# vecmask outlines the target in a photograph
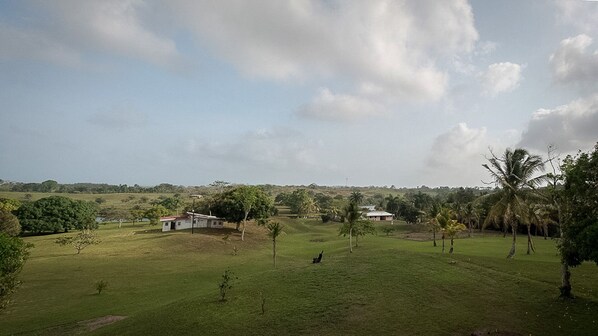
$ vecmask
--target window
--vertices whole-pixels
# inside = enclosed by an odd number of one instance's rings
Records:
[[[182,224],[179,222],[177,222],[177,225],[180,226]]]

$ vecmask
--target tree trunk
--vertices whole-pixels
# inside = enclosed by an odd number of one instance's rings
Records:
[[[437,246],[436,237],[436,231],[437,230],[433,229],[433,246],[435,247]]]
[[[562,284],[560,288],[560,297],[563,298],[572,298],[571,287],[570,279],[571,275],[567,261],[564,260],[564,258],[561,258],[561,272]]]
[[[445,253],[445,234],[443,231],[442,236],[442,253]]]
[[[245,232],[246,222],[249,212],[250,211],[246,211],[245,214],[243,221],[243,225],[242,230],[241,240],[244,241],[244,236]]]
[[[449,254],[452,254],[454,250],[454,237],[451,236],[451,242],[450,247]]]
[[[506,222],[504,225],[503,234],[503,238],[506,238],[506,236],[508,229]]]
[[[535,253],[535,249],[533,245],[533,241],[532,241],[530,225],[527,225],[527,240],[528,244],[527,251],[528,256],[532,251]]]
[[[358,247],[358,241],[359,235],[356,235],[355,238],[356,243],[355,247]]]
[[[507,258],[514,258],[516,250],[516,230],[517,232],[516,226],[514,227],[512,227],[513,238],[511,250],[507,256]]]
[[[274,237],[273,242],[273,263],[275,269],[276,267],[276,241]]]
[[[471,238],[472,236],[473,228],[471,223],[471,219],[468,220],[469,229],[469,233],[468,237]]]
[[[543,228],[542,231],[543,229],[544,240],[547,240],[548,226],[547,224],[544,224]]]
[[[350,228],[349,235],[349,241],[350,253],[352,253],[353,252],[352,247],[352,228]]]
[[[122,226],[123,219],[122,221],[122,219],[119,219],[119,230]]]

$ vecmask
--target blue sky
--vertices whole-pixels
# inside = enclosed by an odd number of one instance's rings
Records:
[[[563,154],[592,149],[598,138],[598,1],[262,1],[39,1],[0,2],[0,179],[18,181],[100,182],[151,185],[161,183],[199,185],[218,180],[246,183],[345,185],[443,186],[479,186],[487,176],[481,165],[490,148],[497,152],[520,145],[544,156],[550,143]]]

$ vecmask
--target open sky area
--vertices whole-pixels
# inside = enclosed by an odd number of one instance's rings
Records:
[[[521,146],[545,157],[547,146],[552,144],[563,154],[590,150],[598,139],[598,1],[562,1],[464,1],[308,1],[82,1],[0,1],[0,179],[37,183],[51,178],[62,183],[83,182],[152,185],[160,183],[199,185],[218,180],[241,183],[408,186],[476,186],[489,179],[482,166],[491,147],[495,152]]]

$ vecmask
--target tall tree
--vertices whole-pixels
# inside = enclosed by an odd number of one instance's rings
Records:
[[[454,217],[454,215],[452,211],[448,208],[442,208],[438,214],[436,215],[435,219],[442,233],[442,253],[446,252],[445,251],[445,240],[447,232],[447,230],[449,226],[452,222],[452,217]]]
[[[353,232],[358,221],[361,217],[361,212],[358,205],[355,203],[351,202],[345,206],[343,213],[344,215],[345,221],[341,227],[339,234],[345,235],[349,235],[349,250],[351,254],[353,252],[352,248],[353,248],[352,240]]]
[[[450,247],[449,254],[452,254],[454,251],[454,239],[455,237],[458,232],[463,231],[467,229],[465,225],[461,223],[460,223],[455,219],[451,219],[447,224],[445,230],[450,239]]]
[[[350,195],[349,198],[349,202],[354,204],[359,205],[364,201],[364,196],[361,192],[357,191],[353,191]]]
[[[271,222],[266,224],[266,227],[268,231],[268,236],[272,239],[273,245],[273,264],[275,268],[276,266],[276,240],[278,236],[282,233],[282,228],[283,228],[281,224],[277,222]]]
[[[564,160],[565,185],[562,193],[564,203],[563,212],[562,235],[559,247],[564,265],[574,267],[579,265],[584,261],[592,261],[598,264],[598,154],[598,143],[592,153],[581,153],[576,158],[569,157]],[[561,297],[572,297],[569,268],[562,267],[562,276]]]
[[[9,300],[10,294],[12,294],[20,284],[17,277],[22,268],[29,253],[29,248],[33,245],[27,244],[21,239],[17,237],[12,237],[4,233],[0,232],[0,310],[6,307],[10,301]]]
[[[511,258],[515,256],[516,248],[516,238],[518,225],[526,220],[528,212],[528,206],[527,199],[533,195],[530,191],[536,189],[545,178],[545,175],[537,175],[544,170],[544,164],[542,160],[539,156],[530,154],[524,149],[518,148],[514,150],[506,149],[504,154],[500,158],[491,153],[492,158],[488,158],[489,164],[483,164],[483,167],[489,172],[494,183],[499,189],[497,192],[499,195],[498,201],[493,205],[486,219],[486,222],[495,221],[500,219],[506,225],[511,226],[513,235],[512,246],[506,258]]]
[[[271,198],[260,188],[256,186],[240,186],[233,189],[228,190],[214,197],[214,201],[212,207],[213,214],[219,217],[223,218],[232,223],[236,223],[236,228],[238,231],[243,223],[242,234],[242,240],[244,240],[245,226],[247,220],[264,218],[268,218],[274,211]]]

